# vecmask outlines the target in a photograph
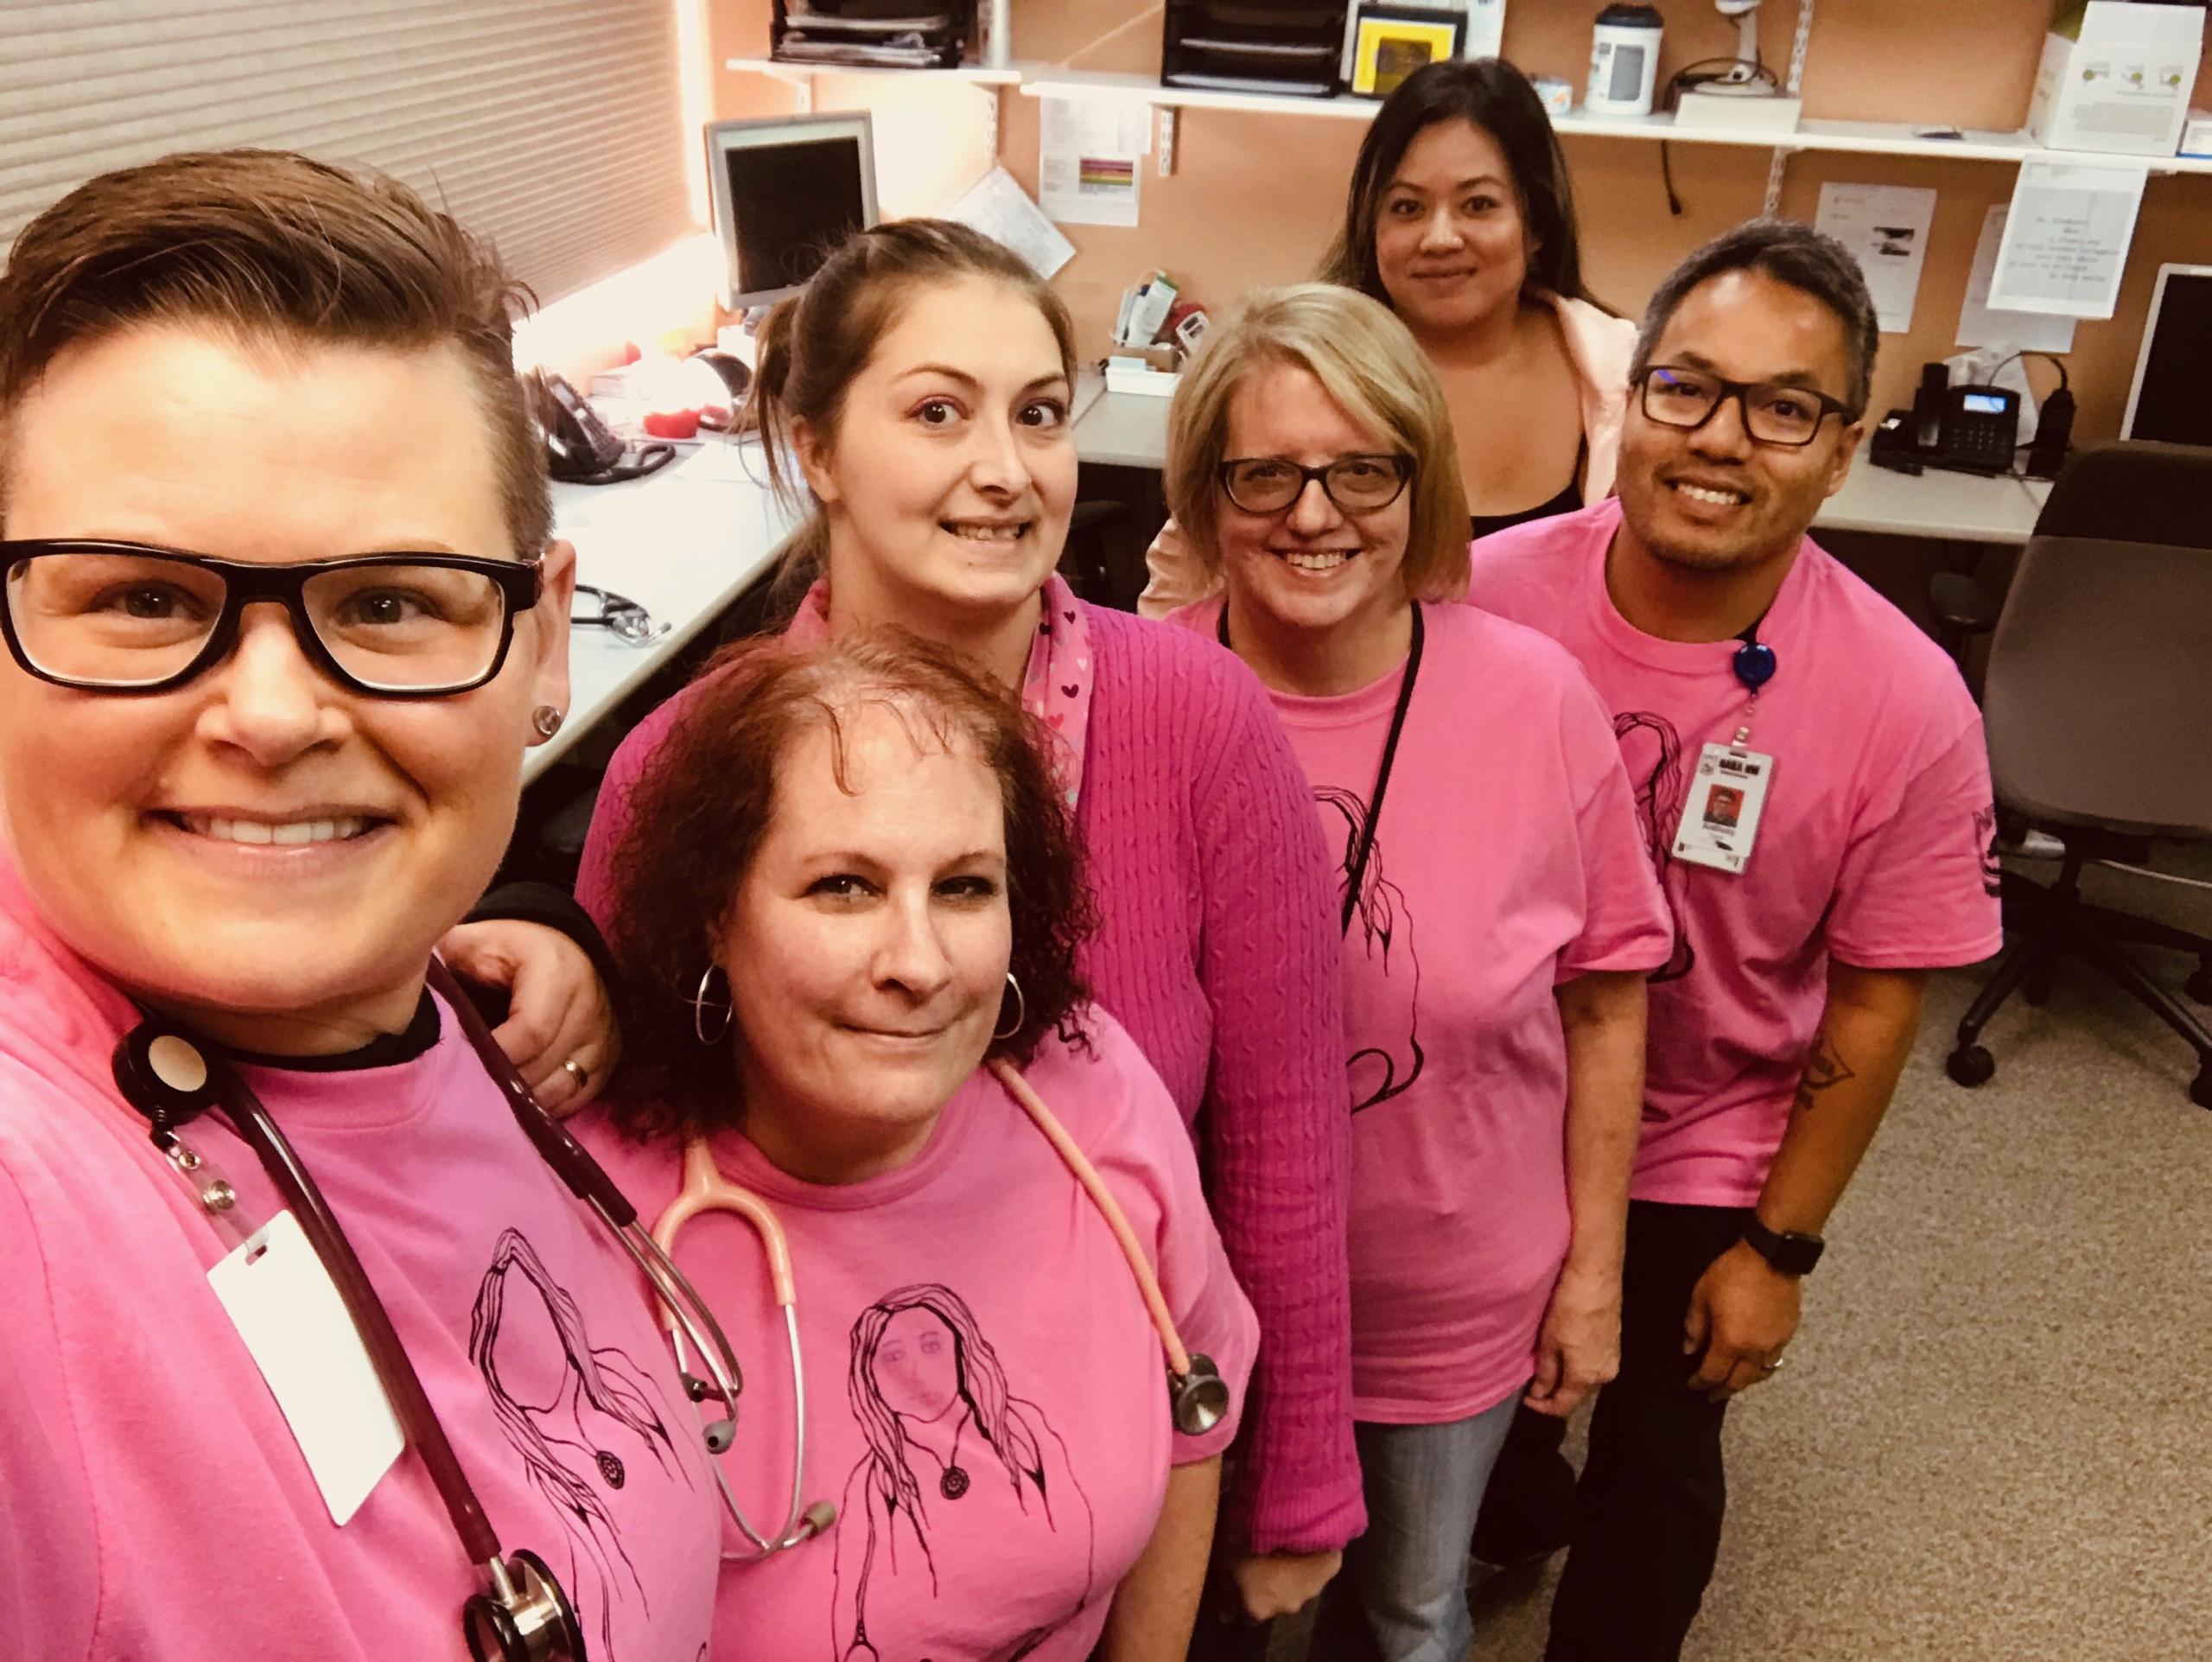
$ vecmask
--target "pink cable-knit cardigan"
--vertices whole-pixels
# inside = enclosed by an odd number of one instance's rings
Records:
[[[1312,1551],[1342,1547],[1365,1525],[1351,1417],[1346,1220],[1349,1129],[1340,1011],[1340,949],[1323,844],[1305,778],[1257,681],[1237,659],[1187,630],[1087,606],[1096,672],[1077,818],[1101,922],[1081,961],[1097,1001],[1119,1019],[1160,1073],[1196,1137],[1216,1220],[1233,1266],[1259,1315],[1262,1339],[1235,1474],[1224,1502],[1223,1534],[1251,1551]],[[584,851],[577,898],[607,928],[612,863],[626,818],[626,795],[686,700],[680,693],[642,721],[612,759]]]

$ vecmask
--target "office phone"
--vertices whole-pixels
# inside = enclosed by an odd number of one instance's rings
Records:
[[[633,452],[564,377],[549,371],[539,371],[531,378],[547,452],[549,470],[556,480],[586,484],[606,484],[639,478],[658,470],[674,458],[673,446],[658,443],[639,445]]]
[[[1869,456],[1875,465],[1916,474],[1928,467],[1987,474],[2012,473],[2018,444],[2020,397],[2012,389],[1983,385],[1949,385],[1946,366],[1933,362],[1926,366],[1911,408],[1891,411],[1873,433]]]

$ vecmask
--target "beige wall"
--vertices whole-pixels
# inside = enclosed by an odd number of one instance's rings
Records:
[[[1066,227],[1079,252],[1060,277],[1088,350],[1102,351],[1122,289],[1158,265],[1168,268],[1198,299],[1224,303],[1251,285],[1309,276],[1334,230],[1363,123],[1311,117],[1183,112],[1177,175],[1162,181],[1147,166],[1140,228]],[[1815,16],[1804,92],[1807,115],[2015,129],[2024,120],[2050,0],[1828,0]],[[1637,310],[1660,277],[1697,243],[1760,209],[1768,173],[1767,151],[1693,144],[1669,146],[1682,218],[1669,215],[1654,143],[1575,137],[1567,140],[1592,286],[1618,309]],[[1876,408],[1906,400],[1922,361],[1949,353],[1974,246],[1987,206],[2009,198],[2013,170],[2005,164],[1815,153],[1790,160],[1782,211],[1810,219],[1824,181],[1931,185],[1942,194],[1910,334],[1884,336]],[[2212,175],[2152,180],[2117,316],[2079,327],[2070,362],[2085,438],[2116,431],[2157,268],[2164,261],[2212,262]],[[863,100],[882,111],[886,211],[914,212],[940,205],[982,169],[982,96],[967,88],[902,89],[850,78],[821,84],[819,105]],[[1160,8],[1135,0],[1014,0],[1017,56],[1090,68],[1158,73]],[[1580,86],[1594,0],[1509,0],[1505,53],[1529,73],[1555,74]],[[1661,72],[1732,49],[1733,34],[1706,0],[1657,0],[1669,26]],[[768,0],[710,0],[715,59],[766,53]],[[1001,159],[1033,192],[1037,183],[1039,103],[1010,92],[1001,99]],[[728,116],[790,108],[788,94],[761,79],[717,73],[717,114]],[[1797,10],[1793,0],[1770,0],[1762,11],[1763,52],[1770,63],[1786,62]],[[2198,102],[2212,105],[2212,63],[2200,80]]]

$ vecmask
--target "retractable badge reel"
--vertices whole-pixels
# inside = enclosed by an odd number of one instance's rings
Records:
[[[1751,727],[1762,691],[1776,674],[1779,662],[1773,648],[1758,639],[1758,622],[1745,630],[1730,662],[1734,678],[1749,696],[1743,716],[1730,743],[1708,742],[1703,745],[1672,848],[1675,858],[1740,876],[1752,854],[1765,796],[1774,776],[1774,757],[1749,748]]]

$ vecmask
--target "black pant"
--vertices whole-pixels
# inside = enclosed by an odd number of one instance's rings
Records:
[[[1630,1206],[1624,1286],[1621,1373],[1598,1395],[1590,1429],[1588,1455],[1577,1489],[1572,1545],[1553,1608],[1547,1662],[1675,1662],[1711,1576],[1721,1534],[1726,1494],[1720,1436],[1726,1409],[1686,1387],[1700,1359],[1682,1355],[1683,1325],[1692,1291],[1707,1268],[1739,1239],[1745,1211],[1634,1201]]]

